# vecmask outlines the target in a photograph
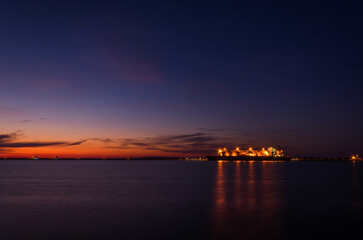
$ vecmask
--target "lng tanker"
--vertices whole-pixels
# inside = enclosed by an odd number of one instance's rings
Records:
[[[251,148],[245,150],[243,149],[237,148],[233,150],[227,150],[226,148],[222,148],[218,149],[218,151],[217,155],[208,155],[206,156],[209,161],[227,160],[228,161],[284,161],[288,161],[292,159],[289,157],[285,157],[283,153],[283,151],[280,147],[276,148],[270,147],[266,149],[264,148],[263,148],[259,150],[255,150]]]

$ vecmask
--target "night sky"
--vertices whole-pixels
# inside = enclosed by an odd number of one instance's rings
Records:
[[[36,154],[41,157],[57,156],[64,157],[194,156],[216,153],[216,147],[265,147],[281,145],[287,156],[349,156],[355,153],[363,153],[363,43],[363,9],[359,2],[339,1],[312,2],[240,1],[62,1],[28,1],[0,1],[0,157],[29,157]]]

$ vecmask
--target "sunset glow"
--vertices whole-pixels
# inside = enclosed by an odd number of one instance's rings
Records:
[[[361,106],[362,100],[361,37],[356,16],[347,9],[345,17],[338,18],[328,15],[330,11],[300,10],[306,7],[292,4],[278,4],[261,9],[258,3],[209,4],[206,11],[196,3],[195,9],[182,2],[170,4],[139,3],[110,1],[107,5],[91,1],[86,5],[62,1],[53,2],[40,7],[25,0],[20,4],[9,2],[0,9],[1,20],[0,71],[0,157],[60,156],[77,157],[199,156],[214,153],[216,148],[222,146],[231,149],[236,147],[260,149],[264,146],[282,146],[287,155],[306,156],[349,156],[360,151],[363,132]]]

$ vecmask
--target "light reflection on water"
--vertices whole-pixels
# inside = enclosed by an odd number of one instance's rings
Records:
[[[352,183],[353,201],[353,206],[357,208],[361,208],[361,204],[362,204],[360,200],[359,193],[360,195],[359,182],[359,177],[357,173],[357,162],[353,162],[352,173]]]
[[[246,237],[253,237],[259,239],[280,239],[279,231],[281,230],[277,214],[279,213],[280,201],[282,197],[279,187],[279,183],[276,179],[274,168],[275,163],[269,162],[218,162],[216,178],[215,197],[215,206],[213,228],[213,239],[233,239],[242,234]]]
[[[361,226],[363,222],[362,199],[363,163],[339,162],[194,162],[170,161],[0,161],[0,239],[96,239],[181,239],[287,239],[360,239],[363,234]]]

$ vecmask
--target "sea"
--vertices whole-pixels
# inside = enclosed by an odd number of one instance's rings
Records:
[[[0,239],[6,240],[19,239],[29,240],[58,239],[66,240],[73,239],[121,240],[144,239],[178,239],[182,240],[195,239],[244,239],[363,239],[363,213],[362,209],[363,189],[363,162],[303,162],[222,162],[147,160],[143,161],[87,160],[0,160]]]

